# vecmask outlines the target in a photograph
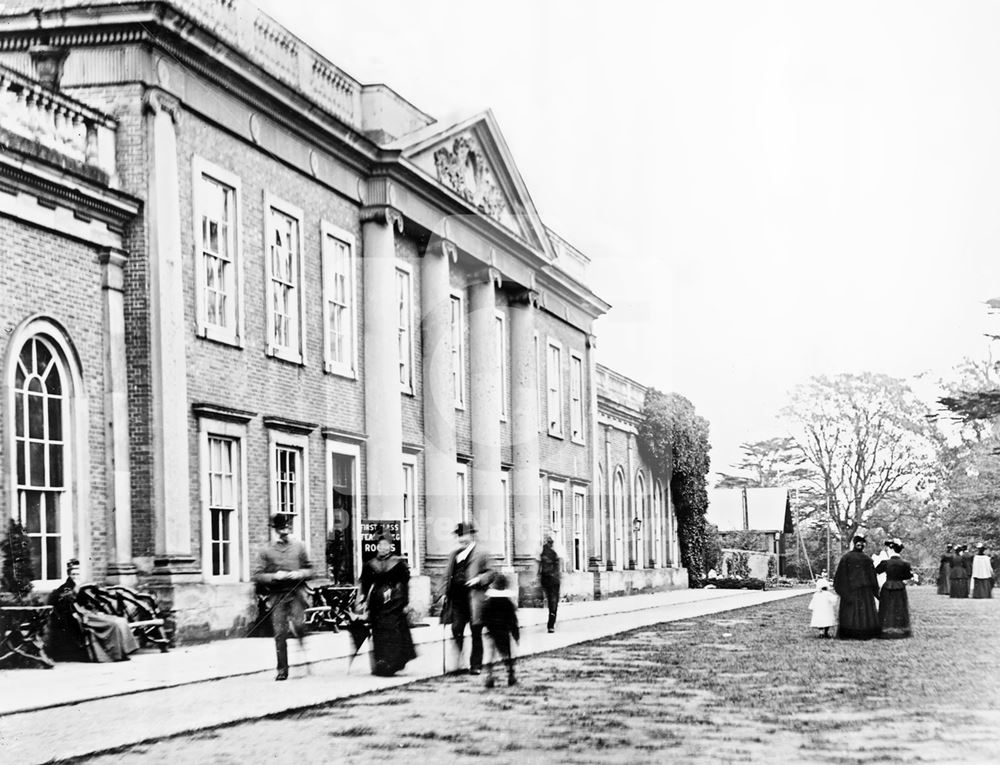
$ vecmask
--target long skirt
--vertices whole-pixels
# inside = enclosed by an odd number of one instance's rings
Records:
[[[983,598],[992,598],[993,580],[989,578],[974,578],[973,581],[972,598],[982,599]]]
[[[841,639],[871,639],[879,636],[880,632],[879,619],[875,604],[875,593],[872,588],[856,589],[840,597],[839,622],[837,633],[837,637]]]
[[[402,605],[389,605],[379,612],[370,614],[371,636],[373,647],[371,656],[372,675],[389,676],[403,669],[408,661],[417,658],[405,612]]]
[[[89,646],[92,660],[98,662],[122,661],[128,659],[128,654],[137,651],[139,646],[131,631],[125,618],[87,611],[83,617],[84,628],[90,633],[91,638]]]
[[[893,583],[887,582],[880,593],[879,608],[879,618],[882,638],[894,639],[911,637],[911,629],[906,587],[900,583],[898,587],[891,587]]]
[[[937,586],[937,593],[943,595],[950,595],[950,564],[946,563],[940,564]]]
[[[969,598],[969,578],[950,578],[950,598]]]

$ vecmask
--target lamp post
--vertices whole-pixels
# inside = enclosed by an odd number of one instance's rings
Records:
[[[638,565],[640,557],[639,552],[639,537],[642,525],[642,519],[638,517],[634,517],[632,523],[632,527],[634,534],[634,563],[637,567]]]

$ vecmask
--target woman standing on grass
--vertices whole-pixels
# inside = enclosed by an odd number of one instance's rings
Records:
[[[941,558],[939,568],[937,587],[937,593],[943,595],[950,595],[950,561],[955,547],[951,544],[947,544],[945,553]]]
[[[977,599],[992,598],[993,577],[994,574],[990,558],[986,553],[987,549],[984,544],[977,544],[977,554],[973,557],[972,572],[972,597]]]
[[[376,557],[365,563],[360,579],[361,594],[367,609],[373,647],[371,658],[373,675],[390,676],[404,668],[407,662],[416,657],[406,613],[410,575],[405,559],[393,554],[393,543],[388,537],[380,536],[376,546]]]
[[[962,553],[968,548],[964,545],[957,545],[950,560],[950,598],[968,598],[969,594],[969,576],[970,572],[967,567],[966,558]]]
[[[890,545],[890,557],[875,568],[876,574],[885,574],[886,578],[879,595],[879,619],[882,638],[907,638],[911,636],[911,631],[907,592],[905,582],[912,577],[911,565],[899,556],[904,547],[900,540],[894,539]]]
[[[861,535],[856,535],[852,541],[852,549],[843,555],[838,564],[834,579],[834,589],[840,597],[839,624],[837,634],[838,639],[871,639],[879,636],[880,630],[879,620],[875,605],[878,591],[875,569],[870,558],[863,552],[867,540]]]

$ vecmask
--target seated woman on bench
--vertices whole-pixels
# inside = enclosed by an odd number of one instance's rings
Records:
[[[84,608],[77,603],[75,575],[78,574],[79,561],[72,559],[67,566],[67,580],[51,593],[47,603],[53,607],[45,649],[54,660],[106,662],[128,660],[128,654],[135,652],[139,647],[125,618],[97,612]]]

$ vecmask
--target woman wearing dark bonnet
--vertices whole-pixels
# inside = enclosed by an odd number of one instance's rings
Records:
[[[125,618],[93,611],[77,604],[76,578],[80,562],[73,558],[67,564],[67,579],[48,597],[48,604],[53,607],[46,644],[49,655],[56,661],[76,661],[107,662],[128,660],[129,654],[138,650],[139,646]]]
[[[894,539],[890,546],[890,558],[879,563],[875,570],[877,574],[886,573],[886,578],[879,595],[879,620],[881,628],[881,638],[905,638],[912,637],[910,619],[905,581],[912,578],[911,564],[899,557],[904,547],[900,539]]]
[[[372,674],[390,676],[403,669],[408,661],[417,658],[407,618],[410,573],[404,558],[393,554],[393,544],[388,537],[382,536],[377,540],[376,556],[365,563],[360,578],[361,599],[367,610],[373,647],[371,656]]]

